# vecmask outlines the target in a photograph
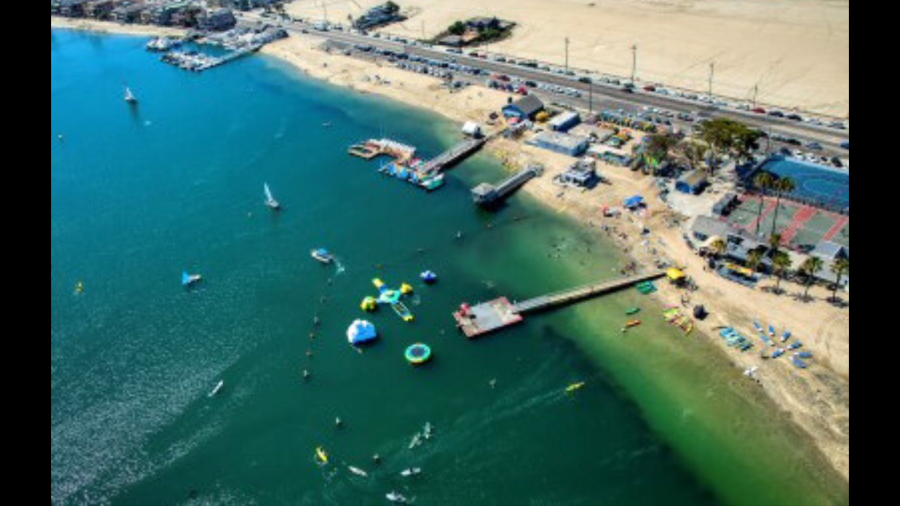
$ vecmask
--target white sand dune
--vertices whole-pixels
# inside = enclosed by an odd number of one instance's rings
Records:
[[[850,73],[850,0],[490,0],[397,0],[411,17],[405,24],[388,27],[386,31],[411,37],[434,36],[455,21],[478,16],[495,16],[520,23],[514,38],[492,47],[496,51],[547,62],[564,63],[564,38],[571,38],[571,63],[575,67],[621,75],[631,75],[633,45],[639,45],[639,79],[702,91],[707,90],[711,63],[716,65],[715,91],[719,94],[749,100],[758,85],[760,102],[849,117]],[[295,16],[323,19],[327,10],[330,21],[343,21],[384,0],[299,0],[288,7]]]

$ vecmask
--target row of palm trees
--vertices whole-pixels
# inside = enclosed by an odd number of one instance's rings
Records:
[[[765,195],[771,192],[775,193],[777,197],[777,203],[775,212],[773,218],[772,233],[775,234],[777,230],[777,225],[782,201],[784,197],[796,191],[797,187],[796,181],[789,177],[780,177],[776,175],[762,170],[754,179],[754,184],[762,193],[758,215],[756,234],[760,235],[762,224],[762,217],[765,207]]]

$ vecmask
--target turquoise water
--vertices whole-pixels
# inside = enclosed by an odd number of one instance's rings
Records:
[[[849,494],[795,429],[780,420],[762,397],[738,381],[713,349],[652,322],[625,341],[617,332],[625,308],[647,301],[625,294],[533,320],[504,334],[472,344],[458,335],[449,314],[459,304],[501,295],[522,297],[612,275],[621,262],[613,249],[521,196],[496,216],[474,210],[467,192],[472,183],[499,178],[503,169],[483,155],[455,169],[445,190],[430,196],[376,174],[373,166],[345,155],[349,144],[385,133],[433,155],[453,142],[456,126],[386,101],[355,95],[314,82],[271,60],[255,57],[200,76],[170,69],[142,50],[145,40],[51,31],[51,504],[385,504],[384,495],[395,489],[420,504],[625,504],[828,504],[846,502]],[[408,326],[386,311],[369,317],[381,329],[382,342],[359,355],[347,346],[344,334],[377,276],[394,285],[412,281],[419,291],[410,304],[418,321]],[[413,342],[429,342],[437,355],[430,367],[414,370],[405,364],[402,351]],[[324,268],[308,258],[310,249],[325,246],[339,254],[340,269]],[[275,217],[262,207],[262,185],[269,182],[286,210]],[[203,287],[188,293],[179,286],[183,269],[205,275]],[[436,426],[435,438],[410,451],[409,441],[428,421]],[[414,283],[424,269],[439,271],[443,282],[430,289]],[[121,101],[124,81],[140,96],[140,106],[132,111]],[[312,455],[319,445],[330,451],[331,465],[318,468]],[[420,480],[402,480],[397,473],[412,466],[425,470]],[[580,380],[589,384],[578,396],[565,396],[564,387]],[[369,480],[348,473],[350,464],[370,471]],[[219,397],[207,396],[220,380],[226,383]],[[384,458],[379,467],[369,460],[376,452]],[[85,294],[73,294],[81,280]]]

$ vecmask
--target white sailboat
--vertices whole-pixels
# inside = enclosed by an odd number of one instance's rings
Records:
[[[136,105],[138,103],[138,99],[131,89],[126,84],[124,98],[125,102],[132,105]]]
[[[274,211],[281,211],[281,205],[274,197],[268,184],[265,184],[264,188],[266,199],[265,205]]]

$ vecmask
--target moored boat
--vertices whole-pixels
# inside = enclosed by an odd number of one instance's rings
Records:
[[[328,251],[324,249],[316,249],[311,252],[312,258],[324,264],[332,264],[335,260],[335,256]]]

